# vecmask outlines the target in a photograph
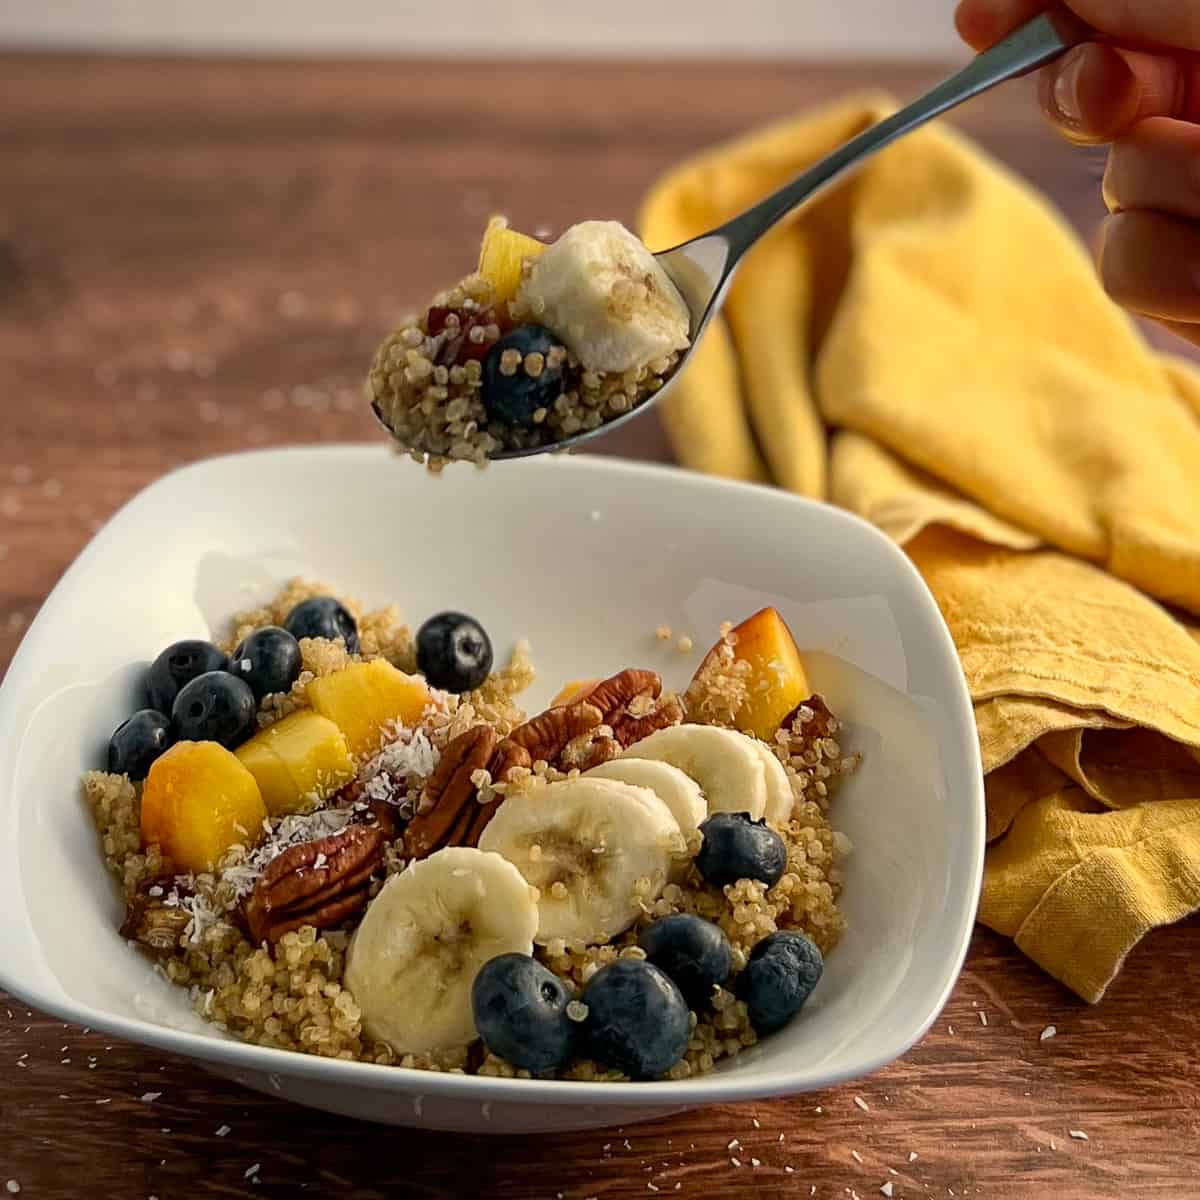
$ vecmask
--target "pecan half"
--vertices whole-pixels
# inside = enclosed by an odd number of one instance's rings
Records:
[[[682,703],[676,695],[669,695],[658,700],[647,713],[639,715],[628,713],[613,724],[614,736],[621,747],[626,748],[647,737],[658,730],[679,724],[683,721],[684,713]]]
[[[788,736],[790,740],[808,743],[817,738],[835,737],[840,729],[840,723],[831,711],[821,695],[814,693],[795,707],[782,721],[780,727]]]
[[[254,942],[276,942],[286,933],[308,924],[320,929],[336,926],[366,905],[370,877],[381,866],[388,837],[378,825],[357,823],[336,834],[287,849],[267,866],[243,907],[246,922]]]
[[[188,910],[180,906],[168,906],[160,900],[152,898],[144,891],[138,894],[131,903],[120,931],[122,937],[139,942],[157,953],[168,953],[177,947],[192,918]]]
[[[587,758],[569,764],[587,769],[615,756],[619,751],[663,728],[680,723],[683,719],[683,707],[676,696],[662,697],[662,680],[657,672],[636,668],[629,668],[597,683],[575,698],[574,703],[585,703],[600,710],[604,724],[611,728],[612,736],[608,743],[597,740],[594,752]]]
[[[477,771],[488,768],[499,737],[489,725],[478,725],[455,738],[445,747],[436,769],[426,785],[417,813],[404,831],[404,851],[410,858],[422,858],[445,846],[474,846],[499,803],[479,804],[473,776]]]
[[[644,695],[655,701],[661,695],[662,687],[661,677],[656,672],[643,669],[629,668],[595,685],[595,686],[576,699],[591,704],[600,709],[606,723],[613,724],[613,719],[624,713],[632,701]]]
[[[506,737],[498,745],[488,765],[488,770],[495,782],[507,782],[516,769],[531,769],[534,760],[527,749]]]
[[[567,743],[559,756],[558,765],[564,771],[575,769],[585,771],[618,757],[621,751],[621,746],[612,735],[611,729],[607,726],[602,725],[593,730],[583,734]]]
[[[507,781],[515,767],[529,767],[538,760],[557,765],[564,750],[574,740],[590,733],[603,723],[603,715],[600,709],[588,702],[582,701],[563,707],[550,709],[515,729],[497,746],[489,768],[494,780]]]

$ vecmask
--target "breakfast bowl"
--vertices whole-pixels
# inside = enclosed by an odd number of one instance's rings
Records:
[[[210,1072],[298,1103],[377,1122],[445,1130],[506,1133],[581,1129],[631,1123],[686,1109],[821,1089],[878,1070],[910,1048],[934,1022],[962,966],[979,897],[984,845],[983,785],[970,701],[948,631],[920,576],[900,550],[869,524],[831,507],[765,488],[599,458],[548,458],[449,471],[436,481],[379,448],[334,446],[249,453],[200,462],[161,478],[120,510],[66,573],[29,629],[0,690],[0,973],[0,987],[47,1014],[187,1058]],[[836,797],[836,825],[850,843],[840,904],[847,927],[800,1019],[698,1077],[650,1082],[585,1082],[443,1073],[326,1058],[244,1043],[196,1016],[188,996],[120,935],[123,902],[105,866],[80,784],[82,773],[102,765],[115,710],[132,711],[148,663],[169,642],[208,635],[297,576],[328,578],[368,601],[400,600],[407,616],[466,606],[491,632],[499,653],[528,636],[539,675],[525,700],[537,712],[567,679],[602,677],[636,662],[655,668],[671,688],[686,685],[706,640],[725,621],[768,606],[781,612],[799,644],[810,683],[842,720],[842,744],[863,759]],[[689,637],[668,643],[654,635],[664,625]]]

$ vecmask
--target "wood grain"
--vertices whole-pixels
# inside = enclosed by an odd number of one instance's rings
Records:
[[[47,592],[99,523],[134,492],[176,463],[250,445],[377,438],[358,398],[358,381],[376,341],[401,312],[468,267],[482,218],[503,209],[522,227],[561,226],[585,214],[631,218],[640,194],[659,170],[695,149],[853,88],[882,86],[909,96],[937,78],[938,67],[747,65],[596,66],[144,61],[11,56],[0,60],[0,631],[2,666]],[[1168,1197],[1192,1192],[1189,1152],[1200,1115],[1194,980],[1200,924],[1192,922],[1147,938],[1101,1007],[1086,1008],[991,933],[977,932],[965,973],[934,1031],[900,1062],[860,1085],[777,1102],[716,1109],[612,1133],[497,1141],[386,1130],[284,1106],[204,1075],[187,1064],[51,1021],[0,998],[0,1182],[12,1177],[29,1197],[228,1197],[244,1195],[606,1197],[677,1193],[684,1196],[874,1197],[889,1179],[897,1196]],[[1041,126],[1028,99],[1012,89],[971,106],[960,123],[1014,169],[1044,188],[1088,238],[1100,217],[1098,155],[1064,149]],[[651,417],[600,443],[602,452],[666,459],[670,452]]]

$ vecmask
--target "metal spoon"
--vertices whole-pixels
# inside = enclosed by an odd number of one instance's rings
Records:
[[[741,257],[783,218],[821,193],[892,142],[985,91],[1046,64],[1093,36],[1093,31],[1064,9],[1056,8],[1031,20],[991,49],[977,56],[968,66],[907,107],[861,133],[770,196],[718,228],[656,255],[684,298],[691,315],[690,345],[663,388],[631,410],[597,427],[546,445],[498,452],[491,456],[499,460],[565,450],[608,432],[645,412],[666,393],[685,366],[706,326],[722,303]]]

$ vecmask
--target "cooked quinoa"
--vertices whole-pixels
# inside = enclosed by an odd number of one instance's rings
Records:
[[[530,427],[511,425],[488,415],[483,396],[484,360],[493,345],[516,325],[536,323],[539,315],[520,302],[498,303],[486,278],[473,274],[438,296],[422,316],[410,318],[387,338],[377,352],[366,382],[366,397],[404,451],[437,472],[450,461],[467,461],[483,467],[496,452],[549,446],[581,432],[590,431],[635,408],[660,389],[679,359],[675,353],[633,371],[611,372],[585,370],[565,347],[556,347],[549,355],[503,351],[499,367],[501,374],[539,377],[548,369],[563,368],[563,388],[551,402],[534,412]]]
[[[274,944],[252,945],[238,916],[240,903],[271,853],[344,827],[351,813],[331,808],[271,820],[273,842],[266,853],[234,846],[213,873],[179,876],[157,846],[142,847],[140,829],[141,786],[120,775],[92,771],[83,780],[107,865],[118,881],[131,914],[150,901],[162,920],[155,958],[158,970],[188,991],[198,1013],[245,1042],[330,1057],[423,1069],[500,1076],[525,1075],[479,1045],[440,1055],[403,1055],[365,1037],[359,1008],[342,979],[352,927],[319,932],[309,925],[285,934]],[[679,882],[668,883],[656,898],[647,884],[638,921],[609,945],[586,945],[554,940],[534,952],[577,995],[597,970],[621,957],[645,957],[635,943],[646,924],[672,913],[691,913],[717,923],[730,940],[736,974],[757,942],[779,928],[804,932],[825,955],[835,947],[845,926],[838,904],[848,840],[830,826],[827,814],[836,783],[857,765],[857,756],[844,754],[837,738],[838,724],[818,698],[800,707],[772,745],[791,782],[796,802],[791,821],[775,827],[787,846],[787,869],[774,887],[746,879],[720,889],[706,883],[692,864]],[[479,689],[460,697],[440,695],[431,710],[401,756],[411,771],[429,770],[444,747],[456,736],[486,721],[502,736],[527,719],[516,699],[535,680],[527,646],[521,642],[508,663],[492,673]],[[709,1011],[693,1015],[687,1054],[668,1074],[674,1080],[701,1073],[756,1042],[744,1002],[720,988]],[[383,657],[404,671],[416,670],[413,639],[395,607],[369,612],[352,599],[344,599],[360,628],[360,658]],[[343,643],[307,638],[301,642],[304,672],[288,694],[264,697],[257,719],[264,726],[307,705],[307,683],[349,662]],[[688,695],[690,718],[727,725],[738,706],[740,664],[721,654]],[[230,649],[256,628],[281,624],[295,603],[332,590],[316,582],[296,580],[264,607],[236,614],[222,648]],[[540,762],[495,786],[485,772],[476,781],[481,801],[575,775]],[[573,1080],[614,1080],[624,1076],[579,1059],[562,1076]],[[388,875],[406,866],[397,841],[370,887],[373,896]],[[582,1019],[587,1010],[576,1002],[572,1019]],[[418,771],[408,782],[419,785],[426,776]]]

